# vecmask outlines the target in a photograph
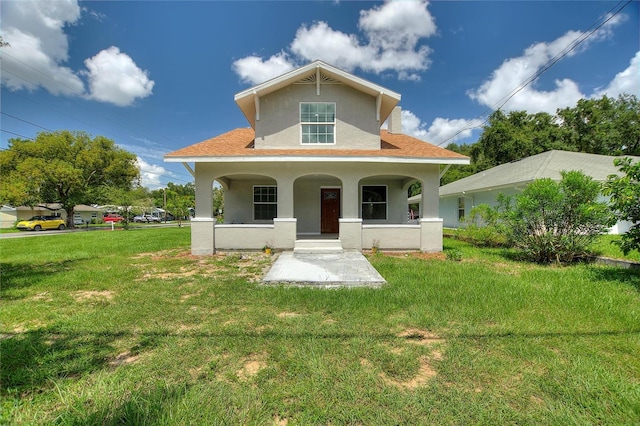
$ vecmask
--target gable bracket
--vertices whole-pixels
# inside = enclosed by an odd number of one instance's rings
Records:
[[[380,118],[381,112],[380,113],[381,107],[383,94],[384,93],[380,92],[376,99],[376,121],[380,122]]]
[[[316,69],[316,91],[317,96],[320,96],[320,91],[321,73],[319,65]]]
[[[260,117],[260,100],[259,95],[258,95],[256,90],[253,91],[254,96],[255,110],[256,111],[255,116],[256,121],[259,121]]]
[[[439,177],[439,179],[443,179],[442,178],[447,171],[448,171],[451,166],[451,164],[447,164],[444,169],[440,172]]]

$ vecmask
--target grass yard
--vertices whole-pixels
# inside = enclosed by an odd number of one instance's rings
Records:
[[[474,248],[461,241],[445,240],[445,248],[462,252],[460,263],[433,256],[377,254],[369,259],[389,283],[381,289],[322,290],[306,288],[261,287],[257,281],[271,260],[261,253],[193,258],[188,251],[190,231],[187,227],[109,232],[89,232],[33,238],[0,240],[2,277],[1,296],[1,422],[13,424],[168,424],[330,425],[471,424],[636,424],[640,422],[640,278],[639,272],[592,265],[545,267],[515,261],[509,251]]]

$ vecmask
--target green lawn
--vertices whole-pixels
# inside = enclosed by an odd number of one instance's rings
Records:
[[[640,273],[593,265],[545,267],[515,261],[509,250],[478,250],[460,241],[445,240],[445,249],[462,252],[460,263],[427,256],[378,254],[369,259],[389,283],[381,289],[328,290],[258,286],[257,280],[271,259],[262,254],[196,257],[188,255],[190,228],[167,228],[88,232],[22,239],[0,239],[1,286],[1,424],[247,424],[264,425],[535,424],[638,424],[640,418]]]

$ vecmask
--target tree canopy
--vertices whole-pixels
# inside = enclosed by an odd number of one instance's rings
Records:
[[[469,145],[451,144],[446,148],[470,156],[473,162],[470,166],[458,167],[449,171],[441,183],[445,184],[495,166],[524,158],[553,149],[609,155],[640,155],[640,102],[635,95],[624,94],[615,99],[604,96],[598,99],[581,99],[575,107],[560,109],[553,115],[545,113],[530,114],[524,111],[512,111],[508,113],[498,110],[492,113],[483,129],[483,132],[476,143]]]
[[[116,146],[115,142],[103,136],[92,137],[84,132],[60,131],[39,133],[34,140],[15,138],[9,140],[9,147],[0,153],[0,178],[4,184],[0,188],[0,202],[4,204],[32,206],[39,203],[61,203],[66,212],[69,226],[73,224],[73,207],[77,204],[89,204],[103,201],[106,188],[117,188],[128,190],[139,185],[139,170],[136,163],[136,156]]]

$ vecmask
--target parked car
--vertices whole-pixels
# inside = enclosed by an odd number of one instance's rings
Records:
[[[61,217],[57,216],[34,216],[27,220],[18,222],[17,229],[22,230],[31,230],[36,231],[56,229],[61,230],[65,230],[65,221]]]
[[[143,222],[148,223],[153,222],[160,223],[161,219],[157,217],[150,215],[139,215],[134,217],[133,221],[136,222],[142,223]]]
[[[104,216],[103,217],[103,221],[106,222],[118,222],[123,221],[123,217],[117,214],[108,214]]]

